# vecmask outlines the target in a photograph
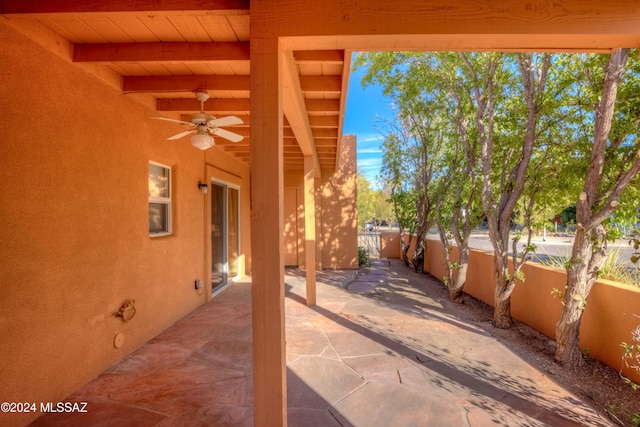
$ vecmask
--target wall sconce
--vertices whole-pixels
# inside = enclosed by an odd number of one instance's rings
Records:
[[[202,189],[203,194],[207,194],[208,190],[208,184],[204,184],[199,181],[198,183],[198,187],[201,191]]]

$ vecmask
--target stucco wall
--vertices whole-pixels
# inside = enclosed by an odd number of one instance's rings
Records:
[[[329,269],[358,269],[357,252],[357,235],[356,220],[357,216],[356,193],[356,182],[355,135],[343,136],[338,171],[322,170],[322,178],[316,181],[316,220],[317,230],[316,235],[317,267]],[[304,176],[302,171],[286,170],[284,176],[284,206],[285,210],[284,227],[285,265],[305,267],[304,192]]]
[[[205,156],[214,156],[195,149],[186,141],[167,141],[166,136],[176,132],[173,125],[148,119],[154,112],[62,58],[55,56],[0,22],[0,116],[1,148],[0,166],[0,342],[0,395],[3,401],[57,402],[205,301],[205,291],[195,291],[194,280],[206,280],[203,195],[196,184],[205,178]],[[173,236],[149,238],[148,229],[147,167],[150,159],[173,167]],[[113,315],[126,299],[135,299],[136,316],[126,323]],[[37,415],[0,415],[1,425],[20,425]],[[249,189],[243,191],[244,242],[248,241]],[[207,162],[233,164],[220,151]],[[123,339],[122,348],[114,348],[114,337],[120,333]],[[240,180],[248,183],[248,167]]]
[[[358,269],[357,246],[357,210],[356,165],[356,135],[344,135],[340,146],[338,156],[339,168],[333,173],[323,170],[320,189],[321,195],[321,216],[322,220],[320,237],[322,242],[322,263],[324,269]]]

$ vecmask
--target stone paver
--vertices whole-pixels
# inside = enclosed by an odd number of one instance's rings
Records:
[[[515,355],[493,335],[487,321],[456,318],[447,312],[448,301],[446,291],[439,282],[415,273],[397,261],[374,260],[371,267],[359,272],[324,271],[317,274],[317,306],[305,306],[304,271],[286,270],[286,299],[288,422],[292,427],[387,426],[445,426],[449,427],[516,426],[612,426],[589,406]],[[45,415],[34,422],[35,426],[116,425],[168,426],[253,426],[253,408],[250,283],[238,283],[230,287],[209,303],[202,306],[64,400],[88,402],[89,414],[58,413]]]
[[[447,294],[442,285],[426,276],[416,274],[396,261],[377,260],[370,268],[363,269],[355,279],[322,287],[318,292],[317,306],[303,308],[321,315],[306,322],[288,324],[288,335],[294,338],[297,330],[306,330],[310,327],[323,331],[332,350],[331,372],[323,355],[301,356],[289,365],[296,373],[297,386],[289,391],[289,409],[293,410],[306,392],[316,400],[335,384],[339,391],[328,396],[325,403],[328,411],[342,426],[447,426],[476,427],[493,425],[512,426],[607,426],[612,425],[589,406],[515,355],[490,333],[488,323],[455,318],[446,312]],[[304,282],[301,276],[287,276],[288,292],[285,308],[298,312],[304,303]],[[363,379],[352,383],[340,378],[346,372],[339,369],[340,362]],[[316,425],[334,426],[333,419]],[[296,369],[305,360],[305,370]],[[344,388],[353,387],[350,392]]]

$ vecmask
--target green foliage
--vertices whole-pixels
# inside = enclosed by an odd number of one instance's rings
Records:
[[[415,230],[417,218],[417,212],[416,208],[417,196],[414,191],[406,191],[400,190],[392,193],[388,200],[393,206],[396,218],[397,218],[399,226],[401,230],[408,230],[412,235]]]
[[[563,302],[568,285],[565,285],[564,290],[561,291],[561,290],[557,288],[553,288],[551,292],[551,294],[554,298],[559,300],[564,304]]]
[[[368,252],[364,247],[358,247],[358,263],[360,267],[365,266],[370,266],[371,264]]]
[[[388,196],[384,190],[373,189],[369,180],[362,174],[358,172],[357,179],[357,196],[358,218],[358,227],[363,230],[365,224],[372,221],[374,217],[379,220],[384,219],[388,221],[394,218],[392,206],[388,201]]]
[[[607,250],[605,263],[598,273],[599,278],[610,280],[629,285],[640,287],[640,273],[635,269],[630,268],[625,265],[625,257],[623,252],[619,246],[610,246]],[[542,258],[538,261],[542,264],[564,270],[572,265],[569,254],[565,254],[561,256],[549,256]]]
[[[640,231],[636,228],[633,232],[631,238],[630,238],[628,243],[633,246],[634,250],[633,254],[631,255],[630,259],[632,263],[637,265],[638,261],[640,258]]]
[[[622,419],[629,417],[630,426],[635,427],[640,427],[640,415],[633,413],[629,413],[629,410],[625,406],[621,405],[615,405],[613,404],[608,406],[608,410],[610,414],[611,414],[622,423]],[[624,414],[628,414],[625,417]]]
[[[561,211],[559,215],[561,218],[562,224],[575,224],[576,222],[576,205],[577,204],[573,203],[572,204],[568,206]]]
[[[630,368],[640,373],[640,326],[639,324],[633,332],[632,330],[632,342],[630,343],[623,342],[620,344],[624,351],[622,358],[622,364],[620,374],[625,381],[631,386],[633,390],[639,390],[640,386],[622,375],[622,368],[625,367]]]

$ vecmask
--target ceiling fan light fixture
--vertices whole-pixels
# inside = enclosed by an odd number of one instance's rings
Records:
[[[197,133],[191,137],[191,144],[195,147],[201,150],[205,150],[213,146],[214,144],[213,138],[207,133]]]

